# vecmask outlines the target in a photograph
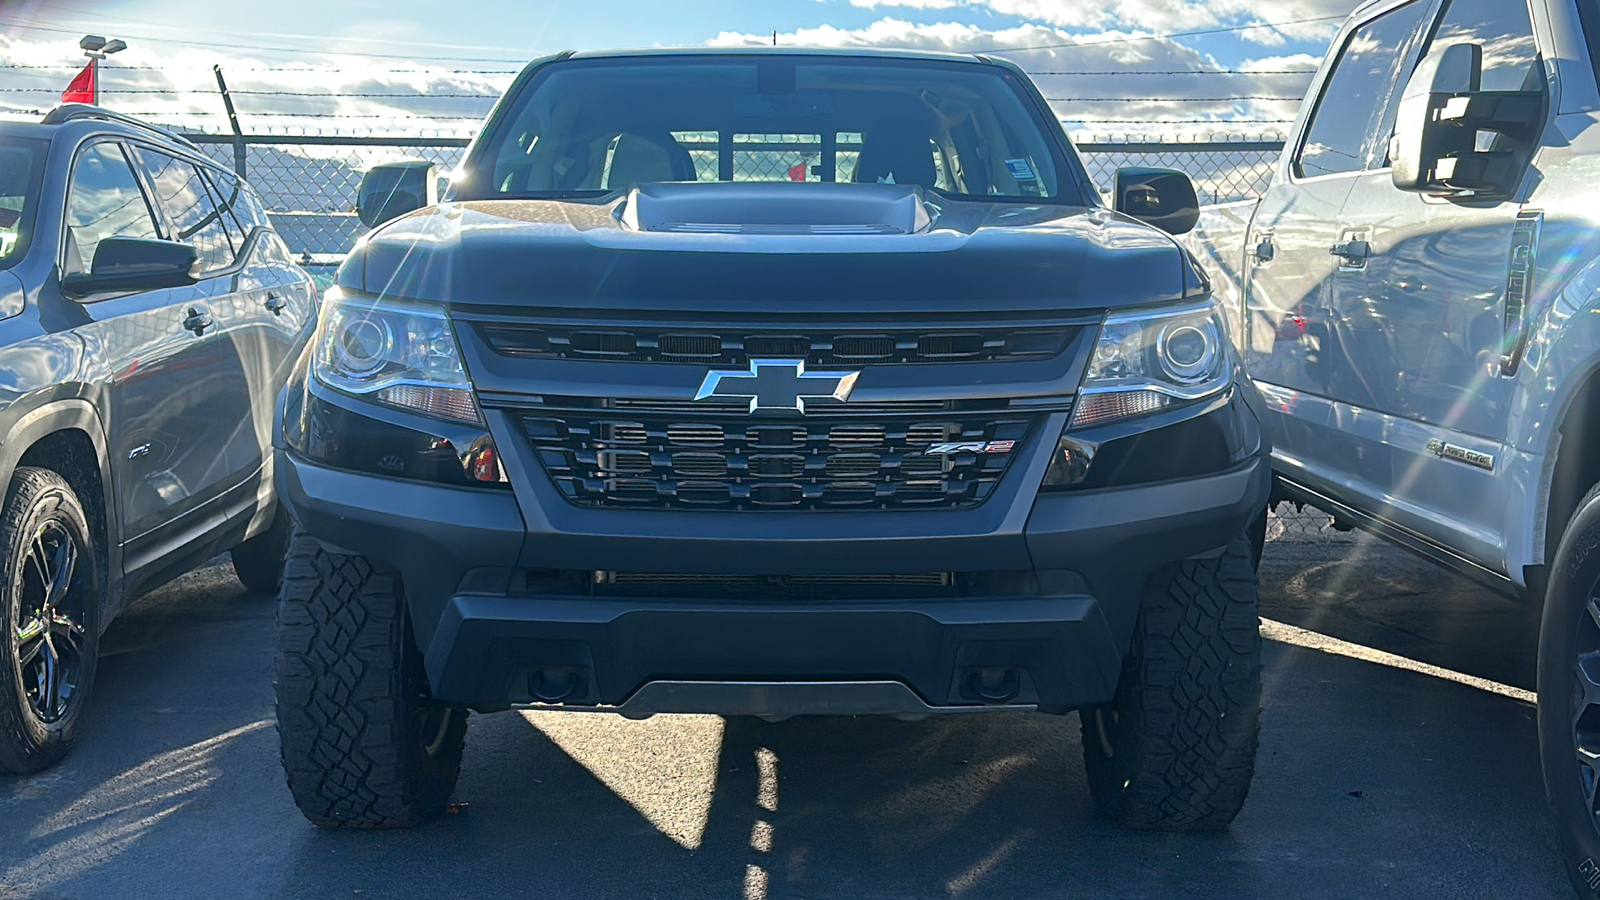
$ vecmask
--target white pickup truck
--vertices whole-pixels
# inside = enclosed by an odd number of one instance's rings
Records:
[[[1277,498],[1307,502],[1543,609],[1539,667],[1539,725],[1546,784],[1574,885],[1583,897],[1600,898],[1600,556],[1600,378],[1600,1],[1594,0],[1374,0],[1352,13],[1315,78],[1267,190],[1259,200],[1208,208],[1187,243],[1206,269],[1254,380],[1267,401]]]

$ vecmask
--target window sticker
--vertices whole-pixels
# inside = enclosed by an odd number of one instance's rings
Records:
[[[1025,159],[1006,159],[1005,164],[1013,179],[1020,182],[1030,182],[1038,179],[1029,161]]]

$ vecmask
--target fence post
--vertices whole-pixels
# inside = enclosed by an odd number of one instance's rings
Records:
[[[233,145],[234,151],[234,167],[237,175],[243,180],[246,176],[246,148],[242,131],[231,96],[226,85],[220,65],[213,65],[214,73],[234,137]]]

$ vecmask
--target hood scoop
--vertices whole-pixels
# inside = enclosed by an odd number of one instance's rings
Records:
[[[881,184],[713,182],[642,184],[631,191],[615,213],[624,227],[637,232],[751,235],[901,235],[925,232],[933,223],[938,211],[924,200],[920,186]]]

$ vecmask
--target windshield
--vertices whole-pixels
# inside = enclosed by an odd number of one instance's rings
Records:
[[[0,268],[7,268],[23,256],[42,180],[42,167],[46,146],[46,142],[0,138]]]
[[[1059,127],[1041,115],[1011,72],[985,63],[819,57],[697,57],[575,60],[549,66],[514,97],[474,155],[462,196],[598,196],[652,182],[766,181],[917,184],[928,190],[972,198],[1084,203]]]

